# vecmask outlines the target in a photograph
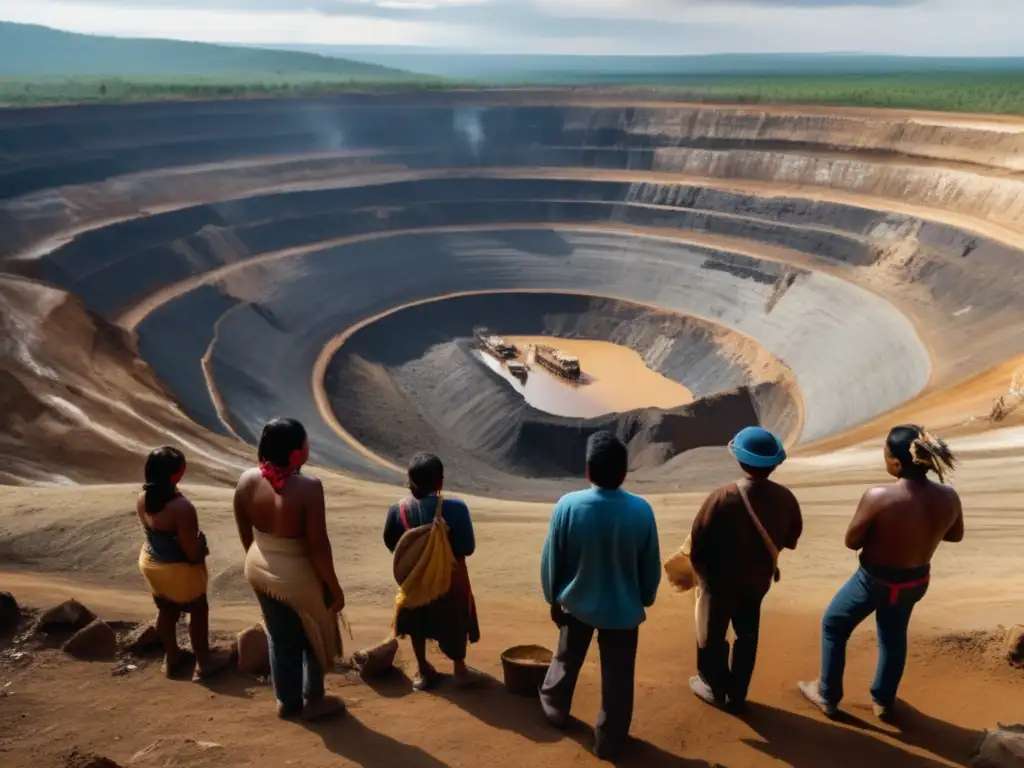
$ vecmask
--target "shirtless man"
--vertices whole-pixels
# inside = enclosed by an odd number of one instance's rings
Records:
[[[935,472],[941,482],[957,461],[945,442],[913,424],[894,427],[887,439],[884,453],[886,469],[898,482],[868,490],[863,496],[844,538],[847,548],[860,551],[860,567],[835,596],[825,612],[822,624],[822,669],[819,681],[798,684],[802,693],[829,717],[835,716],[842,696],[847,641],[855,628],[874,611],[876,617],[879,658],[871,693],[875,714],[883,719],[890,717],[906,662],[908,626],[914,606],[926,594],[930,576],[930,562],[941,541],[960,542],[964,536],[962,508],[958,494],[950,487],[929,480],[927,472]]]
[[[293,419],[275,419],[265,426],[259,445],[259,466],[241,475],[234,498],[235,516],[241,542],[246,551],[245,574],[259,601],[268,633],[272,678],[280,718],[300,716],[309,721],[341,712],[345,707],[339,699],[325,695],[324,676],[341,649],[336,615],[345,607],[345,597],[334,568],[332,549],[326,529],[324,492],[321,480],[299,473],[309,456],[309,445],[304,427]]]

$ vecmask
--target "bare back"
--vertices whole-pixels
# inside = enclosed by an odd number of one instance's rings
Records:
[[[299,539],[307,537],[307,511],[314,496],[321,488],[320,481],[297,474],[288,478],[281,492],[277,493],[257,469],[246,471],[240,480],[236,494],[236,510],[259,532],[282,538]]]
[[[851,549],[861,549],[865,560],[874,565],[895,568],[915,568],[929,563],[942,541],[958,542],[962,540],[964,533],[961,501],[957,493],[950,487],[927,480],[913,480],[903,479],[891,484],[871,489],[865,493],[847,533],[846,542]]]

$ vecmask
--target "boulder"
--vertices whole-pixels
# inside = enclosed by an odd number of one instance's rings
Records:
[[[999,725],[997,729],[988,731],[977,755],[971,763],[969,768],[1024,768],[1024,725],[1007,726]]]
[[[1017,667],[1024,667],[1024,625],[1018,625],[1009,629],[1005,640],[1004,648],[1007,660],[1013,665]]]
[[[107,624],[101,620],[96,619],[71,637],[62,647],[63,651],[76,658],[85,660],[110,659],[117,655],[118,645],[116,632]]]
[[[270,673],[269,645],[266,633],[262,625],[257,624],[239,633],[237,637],[238,669],[244,672],[255,675],[264,676]]]
[[[0,631],[9,631],[15,629],[20,621],[21,616],[19,607],[14,597],[9,593],[4,592],[0,594]]]
[[[141,625],[125,636],[121,644],[122,650],[137,657],[157,656],[163,653],[163,645],[157,634],[155,625],[151,624]]]
[[[76,631],[86,626],[97,618],[94,614],[75,600],[71,599],[52,608],[40,615],[36,625],[37,630],[47,634],[56,634]]]

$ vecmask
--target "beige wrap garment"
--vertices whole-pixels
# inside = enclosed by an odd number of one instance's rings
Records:
[[[324,586],[309,557],[308,544],[304,539],[290,539],[277,537],[254,530],[254,540],[246,556],[244,570],[245,578],[256,592],[280,601],[296,612],[300,618],[308,641],[324,671],[332,669],[336,658],[342,654],[338,618],[324,603]]]

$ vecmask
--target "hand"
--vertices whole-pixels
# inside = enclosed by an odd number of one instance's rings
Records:
[[[204,558],[210,554],[210,551],[208,546],[208,542],[204,532],[200,532],[198,536],[200,553],[200,557]]]
[[[557,626],[561,627],[565,622],[565,617],[566,615],[561,605],[556,602],[550,606],[550,613],[551,619]]]
[[[334,600],[328,609],[334,614],[339,614],[345,607],[346,603],[344,593],[343,591],[339,590],[338,594],[334,596]]]

